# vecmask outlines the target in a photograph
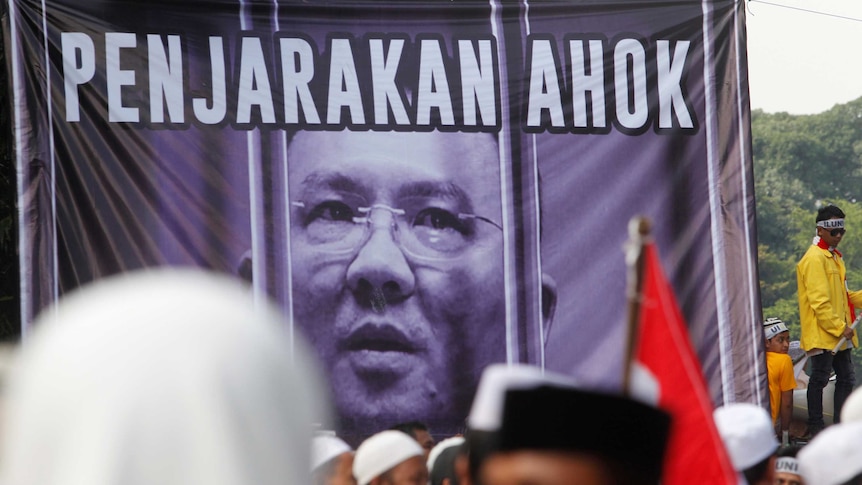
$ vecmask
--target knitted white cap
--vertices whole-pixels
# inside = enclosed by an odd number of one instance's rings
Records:
[[[714,420],[731,460],[735,471],[742,471],[759,463],[775,452],[779,444],[775,436],[770,415],[764,408],[750,403],[734,403],[717,408],[714,412]]]
[[[417,456],[424,456],[424,451],[415,439],[400,431],[392,430],[386,430],[369,437],[357,448],[354,458],[353,473],[359,485],[367,485],[374,478],[391,469],[410,458]]]
[[[332,435],[318,435],[313,438],[311,451],[312,457],[312,463],[311,468],[313,472],[317,468],[338,456],[344,453],[352,451],[352,448],[345,442],[336,436]]]
[[[822,431],[809,443],[800,450],[797,456],[801,473],[806,483],[821,485],[835,485],[842,484],[862,473],[862,422],[844,422],[827,427]]]

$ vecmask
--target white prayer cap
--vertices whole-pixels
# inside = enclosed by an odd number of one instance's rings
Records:
[[[354,476],[357,480],[358,485],[366,485],[374,478],[393,468],[403,462],[415,456],[424,456],[424,450],[412,437],[400,431],[392,430],[386,430],[369,437],[359,445],[354,456],[353,469]]]
[[[862,421],[862,387],[859,387],[850,394],[843,405],[840,417],[842,422],[847,422]]]
[[[862,473],[862,422],[843,422],[828,427],[816,435],[814,439],[800,450],[797,456],[799,461],[801,474],[807,483],[818,485],[837,485],[842,484]]]
[[[344,453],[351,452],[352,448],[345,442],[333,434],[319,434],[313,438],[311,451],[312,457],[312,472],[321,466],[340,455]]]
[[[783,332],[788,331],[788,329],[785,323],[779,319],[774,317],[768,319],[764,324],[764,330],[765,338],[768,340]]]
[[[717,408],[714,412],[714,420],[735,470],[743,471],[759,463],[774,453],[779,445],[774,433],[771,417],[767,411],[761,407],[750,403],[734,403]]]
[[[454,446],[459,446],[463,444],[466,439],[462,436],[455,436],[442,440],[433,447],[429,454],[427,462],[427,467],[430,473],[434,466],[435,462],[442,452],[447,449]]]
[[[317,368],[299,338],[291,345],[284,330],[287,322],[274,304],[255,300],[248,286],[226,276],[200,270],[163,268],[128,273],[99,280],[63,297],[57,305],[41,314],[10,375],[3,430],[3,483],[53,485],[77,483],[92,485],[184,485],[201,482],[210,485],[278,485],[307,482],[313,423],[326,422],[327,406]]]

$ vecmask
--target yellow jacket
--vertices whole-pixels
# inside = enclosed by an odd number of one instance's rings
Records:
[[[801,347],[807,351],[815,348],[831,350],[839,341],[845,326],[849,326],[853,320],[849,310],[848,295],[857,311],[862,310],[862,291],[848,291],[846,284],[846,271],[842,257],[812,244],[797,265],[797,279],[801,329]],[[858,329],[852,340],[853,345],[858,347]]]

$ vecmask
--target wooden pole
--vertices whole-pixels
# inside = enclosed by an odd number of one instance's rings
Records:
[[[632,367],[635,357],[634,353],[637,348],[640,320],[640,312],[644,275],[644,264],[645,258],[644,247],[649,239],[651,228],[651,222],[646,217],[633,217],[628,224],[629,238],[625,246],[627,273],[627,310],[626,347],[624,357],[622,389],[624,395],[629,396],[631,388]]]

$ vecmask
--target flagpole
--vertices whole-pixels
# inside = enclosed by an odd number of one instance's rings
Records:
[[[632,364],[635,358],[634,354],[637,344],[644,275],[644,267],[645,255],[644,248],[650,234],[651,226],[649,219],[638,216],[631,219],[628,225],[629,239],[625,246],[625,250],[627,270],[627,309],[626,346],[624,357],[622,388],[624,395],[630,395],[631,384]]]

